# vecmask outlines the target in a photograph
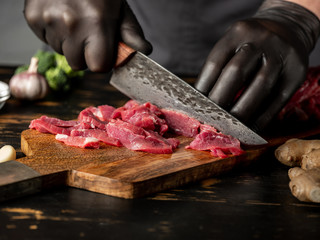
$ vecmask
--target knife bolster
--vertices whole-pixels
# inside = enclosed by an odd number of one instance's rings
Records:
[[[119,42],[118,47],[118,52],[117,59],[115,64],[115,68],[118,67],[119,67],[126,63],[136,51],[122,42]]]

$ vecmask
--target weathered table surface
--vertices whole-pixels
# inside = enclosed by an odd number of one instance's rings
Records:
[[[252,164],[244,168],[239,168],[229,173],[183,187],[166,191],[143,198],[128,200],[112,197],[73,188],[60,188],[5,202],[0,203],[0,240],[13,239],[320,239],[320,204],[298,202],[291,194],[288,185],[287,167],[277,162],[271,150]],[[108,104],[120,107],[128,99],[107,84],[106,75],[89,73],[84,80],[80,81],[72,92],[64,96],[49,96],[45,100],[34,103],[22,103],[13,99],[9,100],[0,112],[0,145],[10,144],[16,148],[18,158],[23,156],[20,147],[20,132],[27,128],[31,120],[45,114],[67,119],[75,118],[82,108],[92,105]],[[13,68],[1,67],[0,72],[0,80],[8,82],[13,72]]]

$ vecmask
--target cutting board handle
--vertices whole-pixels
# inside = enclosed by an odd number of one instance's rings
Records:
[[[115,68],[119,67],[126,63],[134,54],[137,51],[128,46],[124,43],[123,42],[119,42],[118,47],[118,52],[117,59],[115,64]]]

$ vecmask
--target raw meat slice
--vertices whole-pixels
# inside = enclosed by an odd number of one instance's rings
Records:
[[[45,133],[51,133],[44,127],[42,127],[42,122],[44,122],[39,119],[35,119],[31,121],[29,125],[30,130],[31,129],[34,129],[40,132]]]
[[[66,144],[66,145],[79,147],[82,148],[94,148],[96,149],[100,147],[100,144],[98,139],[90,137],[74,136],[70,136],[63,134],[57,134],[55,138],[56,138],[56,140],[60,141]]]
[[[160,109],[156,106],[150,103],[151,102],[147,102],[143,104],[145,106],[150,109],[151,112],[159,117],[163,117],[163,113],[162,113],[161,109]]]
[[[173,150],[177,148],[178,148],[178,147],[180,143],[180,141],[178,139],[174,138],[168,138],[166,139],[167,143],[171,145]]]
[[[111,115],[111,118],[114,119],[121,118],[121,116],[122,112],[132,108],[140,106],[139,105],[139,103],[133,100],[130,100],[126,102],[123,106],[116,109],[115,109]]]
[[[44,121],[41,119],[34,119],[36,120],[32,120],[29,126],[29,128],[38,130],[39,132],[46,133],[57,134],[61,134],[70,135],[71,130],[69,128],[65,128],[59,127]]]
[[[227,154],[232,154],[236,156],[242,154],[244,151],[241,149],[239,140],[231,136],[227,135],[217,132],[215,128],[207,125],[201,125],[200,132],[195,138],[185,149],[204,150],[209,150],[213,156],[223,158],[227,157]]]
[[[119,119],[111,121],[107,124],[107,131],[109,136],[119,139],[120,141],[126,148],[137,151],[142,151],[152,153],[160,153],[165,154],[173,152],[173,146],[166,141],[160,135],[155,132],[151,133],[147,131],[142,128],[123,121]]]
[[[112,114],[115,110],[116,108],[112,107],[114,106],[105,105],[101,105],[97,107],[99,108],[98,109],[100,113],[99,116],[100,116],[99,119],[103,121],[109,122],[109,121],[111,118]]]
[[[109,121],[115,109],[114,107],[107,105],[101,105],[97,107],[94,107],[92,106],[85,109],[83,110],[87,110],[92,112],[94,116],[98,118],[99,120],[107,122]]]
[[[82,122],[80,122],[80,123],[74,126],[69,128],[71,130],[69,131],[80,129],[92,129],[92,125],[88,123]]]
[[[314,67],[309,68],[307,74],[305,82],[302,85],[294,94],[286,105],[280,112],[277,119],[284,120],[306,121],[312,118],[320,120],[320,66]]]
[[[160,118],[153,112],[147,107],[151,105],[147,105],[143,104],[144,105],[137,105],[125,110],[121,111],[121,119],[126,122],[128,122],[136,126],[141,127],[147,130],[157,131],[158,132],[162,135],[168,130],[168,125],[167,125],[165,120]]]
[[[126,109],[130,109],[134,107],[136,107],[140,105],[137,101],[133,100],[128,100],[130,101],[127,101],[123,107]]]
[[[118,146],[118,147],[122,146],[121,142],[119,140],[108,136],[107,132],[105,130],[97,129],[74,129],[76,130],[72,130],[70,136],[77,136],[88,137],[92,137],[97,139],[102,142],[106,143],[106,144],[114,146]]]
[[[70,146],[98,148],[100,142],[115,146],[124,146],[132,150],[152,153],[165,154],[172,153],[177,148],[180,143],[178,139],[174,138],[166,138],[162,135],[166,133],[169,127],[177,134],[196,138],[185,148],[200,150],[209,150],[213,156],[225,157],[229,154],[238,155],[244,152],[240,147],[240,142],[232,137],[224,135],[211,126],[201,124],[195,119],[191,118],[185,114],[173,110],[161,109],[154,105],[148,102],[141,105],[135,101],[130,100],[122,107],[116,109],[108,105],[103,105],[96,107],[89,107],[81,111],[78,117],[78,121],[66,121],[55,118],[44,116],[31,122],[29,127],[45,133],[49,133],[56,134],[57,140],[64,142]]]
[[[164,117],[169,127],[174,133],[188,137],[195,137],[199,132],[200,122],[197,120],[186,115],[186,114],[172,110],[165,109],[161,109],[161,110],[164,115]]]
[[[114,119],[121,118],[121,113],[126,110],[128,110],[124,107],[120,107],[116,109],[116,111],[115,109],[111,115],[111,119]]]
[[[78,120],[86,123],[91,124],[92,128],[106,129],[106,126],[104,126],[108,123],[104,121],[101,121],[97,116],[93,115],[95,114],[91,111],[95,109],[92,108],[90,107],[81,111],[78,117]]]
[[[180,141],[178,139],[174,138],[165,138],[156,132],[152,131],[146,131],[146,139],[149,140],[161,142],[161,143],[169,145],[172,147],[172,150],[176,149],[180,143]]]
[[[67,121],[56,118],[50,117],[44,115],[40,117],[41,120],[49,123],[56,126],[61,127],[72,127],[77,125],[81,122],[78,121],[72,120],[67,120]]]

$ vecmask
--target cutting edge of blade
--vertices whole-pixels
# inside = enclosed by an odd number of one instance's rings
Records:
[[[249,145],[263,145],[268,143],[268,142],[233,116],[211,100],[191,86],[183,80],[166,69],[156,62],[139,52],[137,52],[133,58],[125,65],[118,68],[113,72],[110,80],[110,84],[115,87],[130,98],[139,101],[150,102],[162,108],[163,107],[168,108],[167,102],[164,101],[165,105],[160,106],[155,102],[153,101],[152,97],[146,98],[149,95],[145,93],[141,94],[141,92],[137,98],[132,92],[131,86],[128,86],[128,83],[126,79],[122,79],[119,75],[124,73],[120,71],[123,69],[127,70],[127,74],[130,75],[130,71],[125,67],[130,68],[126,65],[130,65],[130,61],[139,61],[141,58],[148,62],[148,64],[153,64],[152,69],[156,68],[168,75],[166,81],[169,79],[177,82],[175,84],[183,86],[183,88],[187,88],[193,94],[200,98],[205,99],[206,102],[211,104],[213,108],[217,109],[226,116],[229,117],[224,119],[231,119],[232,124],[225,122],[224,125],[228,125],[227,127],[222,125],[216,121],[216,122],[208,120],[203,117],[198,117],[202,115],[190,114],[190,111],[184,111],[178,103],[182,102],[178,98],[173,99],[171,108],[185,112],[192,117],[194,117],[204,123],[206,123],[215,127],[224,134],[228,134],[233,136],[243,143]],[[144,78],[144,82],[147,80],[151,82],[149,78]],[[118,83],[125,83],[125,86]],[[135,78],[132,75],[131,78]],[[136,78],[136,83],[138,81]],[[170,96],[173,98],[175,96]],[[233,129],[230,131],[228,130]]]

